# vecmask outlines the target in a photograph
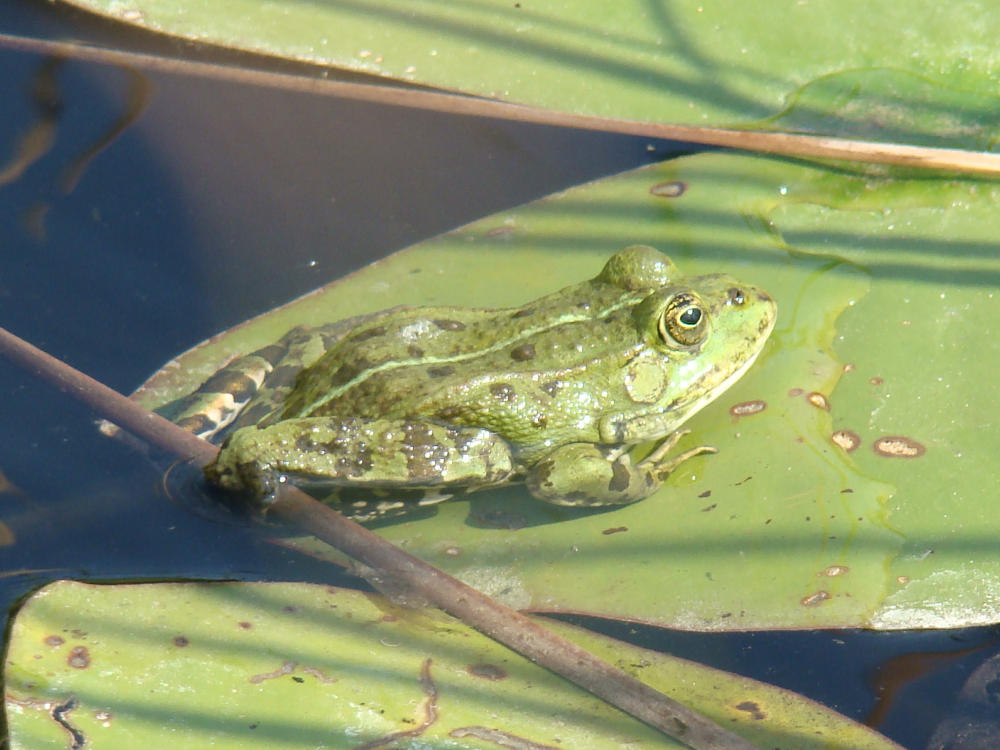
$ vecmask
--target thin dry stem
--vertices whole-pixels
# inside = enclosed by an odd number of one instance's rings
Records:
[[[209,78],[408,108],[431,110],[466,116],[485,117],[537,124],[665,139],[785,156],[870,163],[980,175],[1000,175],[1000,154],[795,134],[679,125],[575,114],[432,90],[394,85],[390,82],[370,84],[330,80],[108,49],[76,43],[35,39],[0,34],[0,46],[28,52],[63,56],[91,62]]]

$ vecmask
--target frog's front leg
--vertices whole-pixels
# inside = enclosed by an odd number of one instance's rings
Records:
[[[620,448],[583,443],[575,443],[559,447],[536,463],[531,469],[526,480],[529,491],[537,498],[557,505],[591,507],[629,504],[645,498],[654,492],[677,466],[696,455],[718,452],[711,446],[696,447],[670,458],[666,458],[667,454],[689,430],[675,432],[668,436],[645,458],[634,463],[628,453]]]
[[[274,499],[282,481],[317,483],[335,487],[428,489],[435,490],[460,489],[470,490],[503,483],[515,472],[509,444],[496,434],[480,428],[451,426],[405,419],[376,419],[311,417],[288,420],[263,428],[252,426],[237,430],[223,446],[217,459],[204,469],[206,476],[223,489],[249,492],[266,504]]]

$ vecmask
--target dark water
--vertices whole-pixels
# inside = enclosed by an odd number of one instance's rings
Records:
[[[0,48],[0,259],[0,324],[117,389],[128,392],[172,356],[210,335],[414,242],[475,219],[585,181],[681,152],[681,145],[412,111],[167,74],[135,74],[118,68],[45,58]],[[257,530],[211,521],[169,502],[159,490],[160,472],[127,448],[97,436],[91,413],[64,395],[0,360],[0,469],[19,490],[0,493],[0,519],[15,533],[16,544],[0,548],[0,595],[7,608],[49,580],[258,579],[351,582],[328,567],[266,543]],[[620,623],[587,623],[611,635],[789,687],[876,727],[908,748],[923,748],[971,671],[996,651],[996,633],[991,629],[893,634],[839,632],[708,635],[670,632]],[[0,32],[47,38],[79,38],[191,57],[209,53],[182,43],[123,31],[77,12],[24,0],[0,0]],[[9,169],[26,134],[48,132],[52,146],[17,176]],[[138,118],[83,166],[79,161],[132,110]]]

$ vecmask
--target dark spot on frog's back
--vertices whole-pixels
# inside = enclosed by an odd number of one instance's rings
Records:
[[[339,476],[350,477],[359,477],[364,475],[372,469],[373,466],[372,451],[365,447],[356,447],[353,454],[338,459],[336,463],[337,472]]]
[[[508,403],[516,399],[516,391],[510,384],[504,383],[495,383],[490,385],[490,392],[496,400],[502,403]]]
[[[424,350],[415,344],[412,344],[407,347],[407,352],[409,356],[415,359],[419,359],[423,357],[424,354]]]
[[[248,408],[241,413],[238,418],[237,424],[241,425],[250,425],[259,423],[272,412],[272,406],[265,403],[259,403]]]
[[[298,374],[302,368],[298,365],[287,365],[276,368],[268,377],[267,382],[269,386],[276,388],[289,387],[293,385]]]
[[[460,321],[449,319],[436,319],[431,322],[440,329],[450,331],[458,331],[466,329],[466,325]]]
[[[353,335],[354,342],[361,342],[386,334],[386,329],[383,325],[378,325],[358,332]]]
[[[361,374],[374,368],[376,364],[363,357],[360,357],[349,362],[344,363],[330,376],[329,381],[330,385],[334,386],[338,386],[349,382]],[[312,370],[307,370],[304,372],[312,372]]]
[[[430,378],[439,378],[451,375],[455,372],[455,367],[448,365],[437,367],[429,367],[426,372]]]
[[[287,347],[276,344],[273,344],[254,351],[251,356],[256,356],[262,358],[273,366],[277,364],[287,353]]]
[[[444,462],[447,458],[448,448],[440,445],[435,441],[433,433],[427,425],[416,422],[408,422],[403,425],[405,440],[404,452],[406,456],[408,473],[413,479],[427,481],[439,478],[442,473]]]
[[[540,386],[542,391],[554,398],[563,387],[563,383],[558,380],[552,380],[544,383]]]
[[[530,344],[523,344],[513,348],[510,352],[511,359],[518,361],[528,361],[534,359],[536,355],[536,351],[534,345]]]
[[[511,314],[511,319],[516,319],[529,316],[535,312],[535,308],[524,308],[518,310]]]

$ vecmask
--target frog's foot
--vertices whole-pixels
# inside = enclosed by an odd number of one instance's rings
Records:
[[[698,455],[717,453],[718,449],[712,446],[703,445],[690,449],[670,458],[666,459],[667,454],[675,447],[679,440],[691,432],[690,430],[678,430],[664,438],[658,446],[647,456],[636,465],[641,469],[647,469],[655,474],[660,482],[664,481],[676,468],[686,461]]]
[[[537,498],[558,505],[582,507],[597,507],[629,504],[643,499],[656,491],[673,470],[683,462],[699,454],[717,452],[713,447],[699,446],[666,460],[666,455],[688,431],[679,431],[668,436],[643,460],[633,463],[629,454],[619,448],[611,448],[585,443],[569,444],[556,449],[535,464],[526,478],[527,488]]]

